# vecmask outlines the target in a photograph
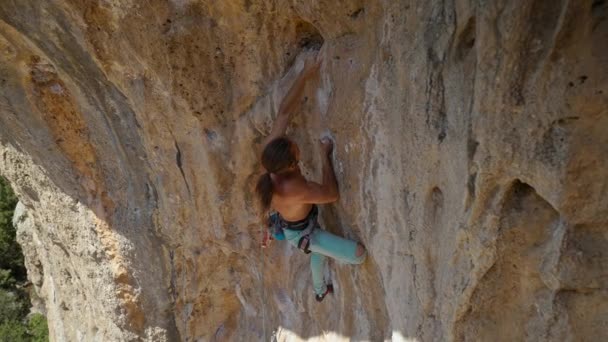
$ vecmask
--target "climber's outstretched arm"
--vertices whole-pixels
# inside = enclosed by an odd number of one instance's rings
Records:
[[[309,203],[316,204],[331,203],[337,201],[339,198],[339,190],[337,181],[333,167],[331,156],[333,149],[333,143],[328,138],[321,141],[321,146],[323,153],[323,178],[322,185],[314,182],[308,181],[302,178],[300,181],[294,181],[291,185],[289,198],[295,203]]]
[[[306,82],[316,74],[321,64],[321,60],[311,58],[306,61],[304,67],[280,104],[277,116],[275,120],[270,134],[265,139],[261,147],[262,151],[268,143],[274,139],[284,135],[291,119],[291,116],[295,110],[304,89]]]

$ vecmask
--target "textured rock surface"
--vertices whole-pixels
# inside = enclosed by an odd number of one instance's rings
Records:
[[[287,1],[151,1],[3,0],[0,6],[0,172],[9,178],[22,201],[16,217],[30,275],[46,307],[54,340],[118,341],[135,339],[206,341],[326,339],[384,340],[600,340],[608,338],[608,93],[608,4],[604,1]],[[263,255],[258,248],[258,227],[252,189],[259,170],[255,145],[268,130],[279,101],[293,79],[308,48],[323,44],[326,55],[319,79],[307,89],[308,99],[294,121],[292,132],[304,152],[303,169],[313,178],[320,175],[316,138],[327,128],[337,138],[336,163],[342,201],[321,211],[328,230],[364,241],[371,258],[360,268],[331,263],[331,275],[338,289],[335,297],[320,305],[314,302],[307,258],[279,242]]]

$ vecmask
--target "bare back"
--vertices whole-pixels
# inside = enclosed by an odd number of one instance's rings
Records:
[[[313,205],[312,203],[305,203],[302,199],[303,191],[306,191],[307,180],[301,174],[299,171],[295,171],[286,174],[276,175],[273,179],[273,195],[271,205],[273,209],[279,212],[282,218],[288,221],[298,221],[307,217]]]

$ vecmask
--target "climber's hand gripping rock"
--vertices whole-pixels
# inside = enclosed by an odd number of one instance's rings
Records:
[[[331,156],[331,154],[333,150],[334,145],[332,140],[330,138],[326,137],[325,137],[320,140],[321,149],[327,156]]]

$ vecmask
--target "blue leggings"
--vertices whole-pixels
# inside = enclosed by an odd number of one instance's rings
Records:
[[[358,257],[356,256],[357,242],[337,236],[317,227],[312,234],[309,248],[311,252],[311,256],[310,265],[312,273],[314,292],[322,296],[326,291],[326,285],[323,278],[323,270],[325,257],[329,257],[348,264],[360,264],[364,262],[367,252]],[[297,248],[298,243],[303,231],[284,229],[285,236],[289,243]]]

